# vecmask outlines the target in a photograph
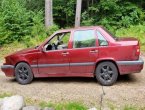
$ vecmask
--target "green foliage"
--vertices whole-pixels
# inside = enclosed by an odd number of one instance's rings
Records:
[[[31,36],[25,36],[23,39],[23,43],[28,47],[33,47],[39,45],[45,40],[47,40],[45,39],[51,36],[49,35],[51,35],[56,31],[59,29],[57,25],[54,25],[48,28],[47,29],[42,26],[42,29],[42,30],[38,30],[41,29],[41,28],[38,27],[37,29],[34,25],[34,33],[30,34],[33,35],[33,37]],[[40,26],[39,24],[38,26]]]
[[[116,29],[115,35],[121,37],[134,37],[138,39],[140,42],[142,51],[143,50],[145,50],[145,45],[144,47],[145,43],[145,25],[138,25],[134,26],[130,26],[129,28],[121,28],[117,30]]]
[[[18,41],[22,41],[22,39],[25,39],[25,36],[29,36],[34,37],[34,36],[41,35],[41,33],[44,33],[44,29],[42,13],[43,12],[39,11],[37,13],[31,12],[33,11],[28,11],[25,7],[25,1],[19,0],[1,0],[0,9],[0,41],[0,45],[7,43],[10,43],[17,40]]]
[[[45,4],[45,0],[22,0],[25,1],[25,6],[27,10],[30,10],[36,12],[42,10],[44,10],[45,6],[44,8]]]
[[[127,28],[133,25],[143,24],[143,23],[145,19],[145,11],[134,3],[135,2],[127,1],[126,2],[119,0],[109,0],[107,3],[106,0],[100,0],[99,2],[95,2],[95,0],[93,6],[92,4],[83,12],[82,17],[82,24],[85,25],[94,25],[92,24],[98,25],[102,25],[109,29],[109,30],[114,31],[117,29],[122,28],[122,27]]]
[[[30,29],[31,24],[29,19],[31,19],[30,15],[32,14],[30,13],[26,13],[26,10],[23,8],[24,7],[19,4],[21,3],[14,1],[16,0],[8,1],[3,0],[1,6],[0,13],[2,16],[0,17],[2,17],[0,21],[1,26],[0,35],[1,39],[0,40],[0,44],[7,43],[11,42],[17,39],[18,40],[20,40],[24,35],[29,34],[30,34],[31,30]]]
[[[60,27],[72,26],[74,25],[75,15],[75,4],[76,0],[53,0],[54,5],[53,6],[53,11],[54,21],[55,21],[57,25],[62,26]]]
[[[88,15],[87,11],[86,11],[82,13],[82,17],[83,21],[82,19],[82,25],[89,26],[91,26],[93,24],[94,20],[93,18],[88,19],[89,17],[89,13]]]
[[[56,25],[54,25],[52,26],[47,28],[46,31],[48,36],[52,35],[53,33],[59,29],[60,28]]]

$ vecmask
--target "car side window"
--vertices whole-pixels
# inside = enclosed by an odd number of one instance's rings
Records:
[[[68,44],[70,36],[70,32],[65,32],[63,33],[59,33],[54,36],[44,47],[44,48],[46,51],[53,50],[58,50],[67,49],[68,48]]]
[[[99,43],[99,46],[108,46],[108,42],[107,41],[102,34],[98,31],[97,32],[98,39]]]
[[[79,31],[75,31],[74,33],[73,48],[80,48],[91,47],[95,47],[96,45],[96,38],[94,32],[94,30],[81,30]]]

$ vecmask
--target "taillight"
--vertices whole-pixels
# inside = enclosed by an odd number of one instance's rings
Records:
[[[138,56],[140,55],[140,46],[138,45],[137,44],[136,48],[135,52],[136,50],[135,55]]]

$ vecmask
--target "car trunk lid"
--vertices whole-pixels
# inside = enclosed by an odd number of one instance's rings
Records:
[[[129,49],[132,49],[132,53],[131,51],[133,58],[132,60],[138,60],[140,55],[140,46],[139,41],[135,38],[129,37],[125,37],[127,38],[117,38],[116,41],[120,44],[124,46],[129,46],[133,47]]]

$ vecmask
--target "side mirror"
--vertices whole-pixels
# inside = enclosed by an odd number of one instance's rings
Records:
[[[46,52],[46,48],[44,46],[41,50],[42,52]]]

